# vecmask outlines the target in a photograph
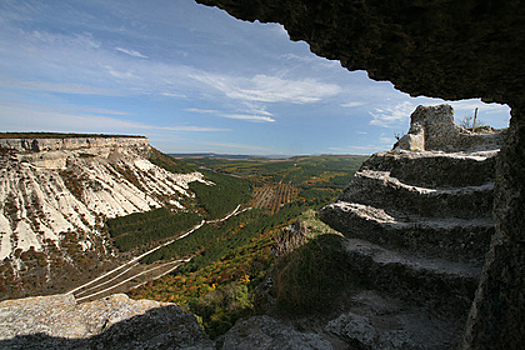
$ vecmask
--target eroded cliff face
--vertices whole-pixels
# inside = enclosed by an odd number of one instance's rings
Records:
[[[508,104],[512,108],[510,129],[496,169],[495,214],[496,229],[481,282],[467,326],[463,347],[467,349],[516,348],[525,343],[525,332],[520,328],[525,322],[525,250],[523,246],[525,221],[525,183],[523,176],[525,166],[524,77],[525,7],[521,1],[426,1],[414,0],[395,2],[366,0],[358,1],[334,0],[307,1],[303,0],[196,0],[200,3],[224,9],[237,18],[251,21],[276,22],[284,25],[292,40],[304,40],[310,45],[312,52],[324,57],[338,60],[349,70],[365,69],[373,80],[390,80],[397,88],[414,96],[423,95],[448,99],[480,98],[484,100]]]
[[[106,219],[146,211],[165,206],[177,210],[184,210],[183,201],[191,201],[192,195],[188,190],[191,181],[205,181],[201,173],[174,174],[151,163],[148,159],[151,149],[146,138],[95,138],[48,139],[5,139],[0,142],[3,146],[0,156],[0,285],[3,298],[61,291],[78,283],[89,275],[103,272],[104,266],[118,263],[118,257],[109,242],[103,226]]]
[[[137,150],[147,151],[149,144],[148,138],[143,137],[75,137],[56,138],[8,138],[0,139],[0,147],[11,149],[21,152],[38,152],[64,150],[70,151],[84,149],[90,149],[92,150],[116,147],[134,148]]]

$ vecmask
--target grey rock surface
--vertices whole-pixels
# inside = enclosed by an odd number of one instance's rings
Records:
[[[266,350],[332,350],[333,348],[328,340],[323,340],[318,334],[301,332],[290,326],[269,316],[254,316],[237,324],[225,335],[223,344],[221,349],[226,350],[247,350],[251,349]]]
[[[361,275],[361,287],[389,300],[396,300],[406,306],[402,309],[393,308],[387,317],[369,309],[359,313],[351,302],[350,310],[329,322],[325,329],[352,344],[375,349],[451,349],[459,345],[466,320],[480,279],[484,258],[495,230],[492,214],[494,199],[494,167],[498,156],[500,132],[478,138],[453,123],[452,108],[448,106],[420,107],[412,115],[410,132],[416,130],[417,135],[424,135],[424,149],[418,149],[406,138],[407,149],[396,148],[391,151],[374,155],[362,166],[337,200],[321,209],[320,218],[346,236],[346,254],[352,268]],[[400,328],[383,327],[389,316]]]
[[[454,113],[453,108],[449,105],[440,105],[436,106],[418,106],[411,116],[410,131],[404,135],[394,147],[396,149],[403,149],[411,151],[422,151],[426,150],[433,151],[455,152],[460,151],[477,151],[499,149],[503,142],[503,135],[500,133],[476,134],[462,128],[454,123]]]
[[[214,349],[214,344],[206,336],[204,332],[198,325],[194,316],[183,312],[174,304],[145,300],[133,301],[123,294],[117,294],[103,299],[78,305],[72,295],[59,295],[12,300],[7,300],[0,303],[0,349],[147,349]]]
[[[325,331],[346,339],[348,343],[361,344],[369,348],[377,350],[392,350],[396,349],[413,350],[432,349],[437,350],[454,348],[455,344],[447,340],[457,338],[459,331],[457,321],[438,318],[431,315],[432,311],[424,307],[418,307],[396,299],[382,297],[372,291],[364,291],[353,298],[354,305],[351,310],[330,321],[325,327]]]

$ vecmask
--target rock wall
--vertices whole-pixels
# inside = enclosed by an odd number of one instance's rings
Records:
[[[463,345],[463,349],[518,349],[525,344],[525,229],[525,189],[523,185],[525,170],[525,120],[522,116],[524,109],[515,108],[512,112],[513,117],[506,143],[502,150],[496,173],[496,182],[494,216],[496,228],[496,233],[493,237],[479,288],[468,321]]]
[[[452,349],[459,345],[476,287],[480,280],[481,270],[495,229],[492,214],[494,198],[494,170],[500,147],[494,143],[500,133],[495,133],[486,138],[478,138],[466,143],[464,137],[475,137],[454,124],[450,105],[432,107],[419,106],[412,115],[411,131],[416,128],[425,138],[420,144],[429,144],[437,136],[443,135],[444,143],[434,142],[429,150],[405,150],[398,147],[388,152],[375,154],[365,162],[337,200],[321,209],[320,216],[323,221],[346,236],[354,260],[350,263],[365,282],[367,291],[375,291],[391,317],[398,322],[397,333],[372,319],[385,315],[373,308],[377,301],[366,298],[360,301],[371,308],[366,312],[351,312],[329,322],[325,329],[340,337],[347,338],[374,349]],[[428,308],[412,309],[423,302]],[[469,149],[482,149],[483,151],[463,150],[467,143]],[[393,305],[404,304],[401,309]],[[406,308],[413,308],[405,315]],[[360,327],[367,328],[360,334]]]
[[[148,139],[143,137],[84,137],[70,137],[68,138],[26,138],[0,139],[0,147],[14,149],[20,152],[37,152],[46,151],[69,150],[90,149],[94,148],[121,147],[133,147],[139,149],[146,149],[149,145]]]
[[[478,293],[469,322],[464,348],[473,349],[503,349],[518,348],[525,343],[525,332],[515,328],[524,324],[525,296],[523,265],[525,258],[525,230],[525,217],[523,207],[525,192],[524,170],[525,164],[524,99],[525,52],[522,48],[525,41],[525,7],[521,1],[429,1],[411,0],[400,2],[366,0],[358,1],[336,0],[196,0],[203,4],[220,7],[239,19],[266,22],[277,22],[284,25],[292,40],[305,40],[316,55],[338,60],[349,70],[366,70],[372,80],[390,80],[396,88],[414,96],[423,95],[451,100],[473,98],[508,104],[512,109],[512,118],[508,137],[497,168],[495,213],[497,234],[494,238]]]
[[[472,132],[461,127],[455,124],[453,108],[449,105],[441,105],[429,107],[419,106],[411,115],[410,131],[402,137],[394,147],[396,149],[403,149],[412,151],[439,150],[447,152],[470,151],[480,151],[500,148],[504,139],[505,133],[498,133],[488,132],[481,134]]]

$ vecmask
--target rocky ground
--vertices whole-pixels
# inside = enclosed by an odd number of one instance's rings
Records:
[[[197,350],[214,349],[214,344],[206,336],[204,332],[198,325],[194,316],[183,312],[174,304],[146,300],[134,301],[123,294],[118,294],[89,303],[77,304],[72,295],[61,295],[4,301],[0,303],[0,349],[135,349],[192,349]]]

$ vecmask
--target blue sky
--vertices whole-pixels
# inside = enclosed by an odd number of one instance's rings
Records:
[[[390,83],[369,80],[365,71],[349,72],[338,63],[315,56],[304,42],[292,42],[281,25],[242,22],[217,9],[199,5],[190,0],[136,0],[44,1],[2,0],[0,4],[0,131],[42,131],[111,133],[146,135],[152,145],[167,153],[215,152],[220,153],[269,155],[324,154],[367,154],[392,148],[395,134],[404,134],[408,128],[410,114],[417,105],[435,105],[444,101],[422,97],[413,98],[394,89]],[[475,106],[480,108],[479,117],[484,123],[499,127],[508,126],[509,107],[495,104],[484,104],[477,100],[453,102],[457,121],[473,113]]]

